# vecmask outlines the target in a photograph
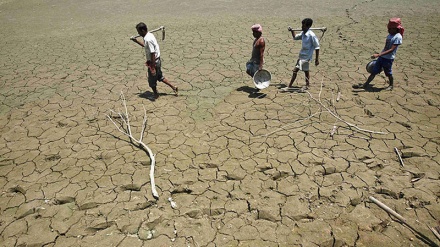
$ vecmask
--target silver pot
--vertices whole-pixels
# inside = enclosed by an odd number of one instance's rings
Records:
[[[374,66],[376,62],[376,60],[373,60],[369,62],[366,66],[366,71],[371,74]]]
[[[366,71],[371,74],[375,65],[377,61],[378,60],[373,60],[369,62],[366,66]],[[382,69],[382,67],[380,71],[381,73]]]

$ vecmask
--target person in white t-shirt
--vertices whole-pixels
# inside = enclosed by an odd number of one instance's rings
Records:
[[[173,85],[163,76],[161,68],[160,50],[159,45],[155,37],[152,33],[148,32],[148,28],[146,24],[142,22],[136,25],[136,29],[139,35],[143,37],[143,42],[139,41],[135,38],[130,39],[136,43],[145,48],[146,60],[145,65],[149,68],[147,73],[149,86],[152,88],[155,100],[160,96],[157,89],[157,81],[163,82],[172,88],[176,96],[178,95],[178,87]]]
[[[291,89],[294,82],[297,76],[298,71],[304,71],[306,84],[302,89],[303,91],[308,89],[310,85],[310,81],[309,64],[312,60],[314,51],[316,52],[315,63],[316,66],[319,65],[319,52],[320,46],[319,41],[317,37],[313,31],[309,30],[313,23],[313,19],[307,18],[302,21],[302,32],[298,34],[294,33],[296,32],[290,28],[288,29],[291,33],[294,40],[302,40],[302,48],[299,53],[299,56],[288,87],[286,88],[287,90]]]

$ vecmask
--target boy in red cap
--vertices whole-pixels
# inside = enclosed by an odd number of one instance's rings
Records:
[[[381,53],[373,54],[371,58],[377,58],[375,65],[372,69],[371,74],[368,78],[366,82],[362,84],[353,85],[353,88],[367,88],[370,82],[374,79],[376,75],[380,73],[383,69],[385,74],[389,79],[389,86],[384,89],[387,90],[393,90],[393,80],[392,65],[395,58],[398,47],[402,44],[402,39],[404,31],[400,18],[391,18],[387,26],[389,34],[386,39],[386,43],[384,48]]]

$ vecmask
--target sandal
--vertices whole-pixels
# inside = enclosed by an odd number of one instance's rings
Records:
[[[359,84],[352,85],[352,88],[356,89],[360,89],[365,88],[365,85],[363,83],[359,83]]]
[[[304,93],[310,88],[307,86],[303,86],[302,88],[297,91],[300,93]]]
[[[175,94],[175,96],[178,96],[178,88],[176,85],[173,89],[173,90]]]
[[[294,88],[292,87],[283,87],[285,88],[281,88],[280,91],[289,92],[294,90]]]

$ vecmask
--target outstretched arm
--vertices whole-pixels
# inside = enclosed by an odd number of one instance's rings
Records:
[[[135,37],[134,36],[129,39],[136,43],[142,47],[144,47],[144,41],[142,40],[140,41]]]
[[[295,39],[295,35],[296,37],[295,31],[291,30],[292,38]]]

